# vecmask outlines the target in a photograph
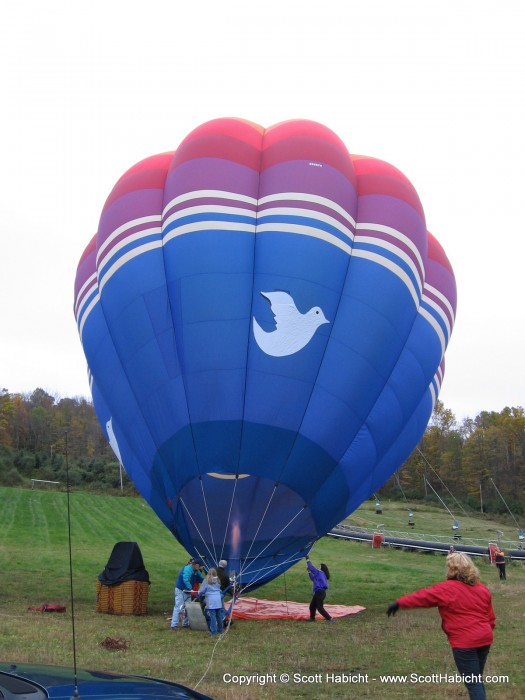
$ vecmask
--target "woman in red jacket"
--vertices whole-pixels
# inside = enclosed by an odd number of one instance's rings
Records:
[[[462,675],[471,700],[484,700],[486,696],[482,676],[485,664],[493,639],[493,630],[495,626],[495,616],[490,592],[480,581],[479,572],[468,556],[458,551],[447,555],[446,566],[446,580],[432,586],[402,597],[388,607],[387,612],[388,616],[394,615],[399,608],[437,607],[442,620],[442,628],[448,638],[458,670]]]

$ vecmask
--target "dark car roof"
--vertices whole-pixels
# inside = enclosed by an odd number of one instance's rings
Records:
[[[88,700],[111,697],[121,700],[150,700],[154,698],[177,698],[181,700],[213,700],[208,696],[204,695],[183,685],[174,682],[145,677],[84,670],[77,670],[77,683],[80,700]],[[43,700],[47,698],[70,700],[74,692],[74,676],[72,668],[26,664],[0,663],[0,696],[8,700]]]

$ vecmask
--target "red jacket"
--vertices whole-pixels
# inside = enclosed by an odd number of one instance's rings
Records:
[[[437,607],[442,620],[442,627],[452,648],[475,648],[492,644],[496,618],[493,609],[490,591],[481,583],[472,586],[455,579],[449,579],[400,598],[396,601],[401,608]]]

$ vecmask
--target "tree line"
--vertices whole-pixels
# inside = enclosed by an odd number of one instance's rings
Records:
[[[506,407],[500,412],[482,411],[474,418],[467,418],[458,423],[452,411],[448,409],[438,400],[427,428],[419,444],[399,471],[381,490],[390,493],[396,492],[407,498],[422,498],[437,500],[450,507],[456,500],[479,511],[506,513],[511,517],[525,514],[525,412],[523,407]]]
[[[69,481],[70,486],[100,491],[120,489],[120,470],[118,462],[98,422],[92,402],[83,397],[59,398],[51,395],[42,389],[38,388],[30,394],[10,393],[5,389],[0,390],[0,484],[10,486],[29,485],[32,478],[47,481],[57,481],[64,485]],[[123,479],[123,488],[129,493],[135,490],[128,480]]]
[[[397,473],[381,489],[382,495],[413,500],[418,499],[441,500],[446,505],[452,503],[454,499],[475,509],[517,515],[525,515],[525,410],[521,407],[505,408],[500,412],[481,411],[476,417],[458,422],[452,411],[437,401],[431,420],[418,446]],[[119,465],[98,422],[92,402],[85,398],[59,398],[37,387],[31,394],[10,393],[7,389],[0,390],[0,485],[29,485],[31,478],[66,483],[66,465],[71,487],[102,491],[121,489]],[[123,479],[123,488],[128,493],[135,492],[128,479]]]

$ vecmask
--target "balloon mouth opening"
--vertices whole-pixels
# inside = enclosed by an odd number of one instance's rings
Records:
[[[318,531],[311,511],[305,503],[303,497],[287,485],[259,475],[210,472],[191,480],[181,490],[176,504],[172,509],[174,516],[173,532],[189,551],[205,561],[208,566],[216,566],[221,559],[227,560],[230,569],[235,571],[239,584],[252,590],[283,572],[303,557],[313,540],[317,539]]]

